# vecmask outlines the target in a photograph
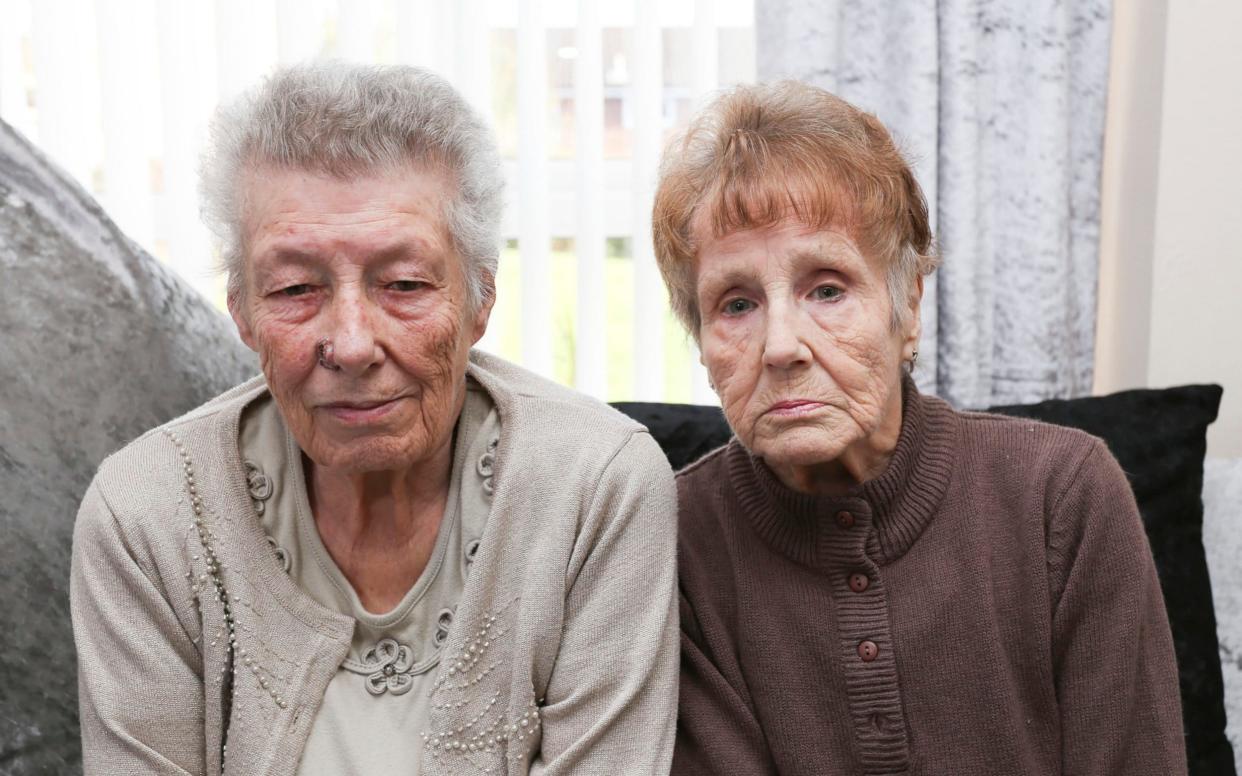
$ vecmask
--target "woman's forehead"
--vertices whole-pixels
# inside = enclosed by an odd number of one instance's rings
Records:
[[[862,254],[851,234],[841,227],[812,225],[794,218],[787,218],[776,223],[730,231],[720,235],[710,234],[697,244],[696,259],[710,262],[714,260],[754,260],[759,258],[791,260],[807,258],[862,258]]]
[[[449,245],[444,216],[443,189],[436,175],[403,174],[369,175],[348,178],[298,171],[277,171],[269,175],[251,177],[244,200],[248,255],[255,259],[311,257],[343,250],[387,256],[398,252],[423,253],[442,251]]]
[[[764,171],[737,175],[722,175],[709,185],[702,198],[695,206],[689,226],[692,235],[703,236],[709,234],[720,236],[733,231],[775,225],[792,219],[814,227],[835,227],[849,231],[860,221],[862,202],[857,199],[850,186],[836,180],[818,165],[803,167],[786,160],[773,159]]]
[[[252,171],[241,180],[243,216],[260,218],[271,213],[298,212],[330,218],[337,214],[345,216],[376,210],[424,210],[430,204],[438,215],[443,209],[441,204],[445,199],[447,182],[443,173],[419,167],[403,166],[390,171],[365,172],[351,175],[339,175],[307,169],[263,167]]]

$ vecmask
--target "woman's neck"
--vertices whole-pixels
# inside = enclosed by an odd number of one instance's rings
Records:
[[[307,461],[308,492],[317,523],[323,522],[320,515],[337,530],[359,537],[379,531],[391,540],[410,534],[421,515],[431,512],[442,513],[449,487],[451,456],[451,443],[422,465],[399,470],[388,470],[358,473],[329,469]]]
[[[309,498],[318,534],[332,559],[349,580],[364,607],[373,614],[391,611],[418,579],[431,556],[447,502],[451,473],[452,439],[428,461],[403,470],[356,473],[331,470],[305,460]]]

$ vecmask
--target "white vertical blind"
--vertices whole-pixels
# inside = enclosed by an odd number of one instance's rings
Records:
[[[278,51],[276,7],[274,3],[249,0],[215,0],[216,55],[218,96],[221,102],[230,100],[252,86],[279,62]]]
[[[122,0],[116,4],[126,13],[99,13],[96,21],[103,132],[103,204],[119,227],[129,236],[143,245],[154,244],[154,205],[149,181],[151,174],[151,125],[158,113],[150,108],[159,96],[153,93],[157,83],[150,77],[157,62],[153,48],[155,33],[153,0]]]
[[[27,80],[24,65],[24,48],[30,37],[30,5],[23,0],[11,0],[11,2],[0,2],[0,115],[14,127],[33,141],[38,137],[34,114],[28,101]]]
[[[198,215],[197,169],[213,107],[259,82],[273,67],[327,56],[367,62],[405,62],[429,67],[447,77],[498,131],[508,185],[498,311],[482,346],[601,398],[714,401],[691,342],[670,327],[665,293],[655,265],[650,236],[651,199],[663,138],[720,82],[753,79],[753,0],[642,0],[606,4],[590,0],[236,0],[0,0],[0,117],[26,134],[99,199],[124,231],[169,264],[216,304],[223,304],[222,281],[212,274],[213,248]]]
[[[711,97],[718,85],[718,32],[716,20],[716,4],[711,0],[695,0],[692,40],[693,84],[693,92],[700,100]]]
[[[376,58],[379,25],[381,10],[378,0],[339,0],[337,16],[337,39],[336,56],[343,59],[355,61],[368,61]]]
[[[423,67],[434,68],[437,61],[437,44],[439,25],[439,15],[442,4],[433,0],[408,0],[397,4],[395,20],[396,30],[396,61],[403,63]]]
[[[634,211],[631,236],[633,253],[635,326],[634,333],[634,394],[636,399],[653,401],[662,398],[664,393],[664,291],[655,262],[651,233],[651,210],[656,171],[661,148],[663,124],[663,65],[659,2],[655,0],[636,0],[632,51],[633,159],[632,199]]]
[[[165,260],[206,297],[214,296],[211,272],[212,259],[209,236],[199,217],[196,170],[198,157],[206,138],[206,128],[217,90],[215,60],[215,17],[210,4],[184,3],[179,0],[158,0],[156,11],[162,142],[162,185],[164,203],[161,233]]]
[[[718,30],[716,20],[716,3],[712,0],[695,0],[692,36],[693,92],[701,103],[711,98],[719,86],[718,63]],[[712,403],[717,400],[705,369],[700,360],[699,349],[691,343],[688,364],[690,370],[691,398],[695,403]]]
[[[456,2],[451,3],[437,2],[433,0],[432,4],[438,7],[436,11],[428,17],[428,22],[435,22],[434,39],[434,56],[429,66],[438,72],[454,84],[458,84],[458,58],[455,51],[457,36],[456,32],[460,18],[459,10]]]
[[[319,53],[322,17],[314,6],[302,0],[276,0],[277,44],[278,62],[283,65],[290,65],[309,60]]]
[[[605,271],[603,156],[604,115],[602,42],[598,6],[595,0],[579,0],[574,77],[574,95],[577,226],[575,237],[578,279],[575,373],[576,386],[584,392],[599,396],[605,395],[607,383],[607,351]]]
[[[37,83],[43,86],[38,90],[38,143],[81,184],[89,190],[94,188],[95,161],[101,141],[99,136],[98,81],[81,77],[79,68],[92,61],[82,56],[93,57],[96,47],[93,32],[93,7],[69,0],[38,0],[32,3],[32,29],[31,38],[34,70]],[[66,51],[75,52],[75,57],[65,56]]]
[[[551,307],[547,213],[548,164],[547,153],[547,91],[546,28],[543,22],[543,0],[521,0],[517,33],[518,180],[517,203],[520,215],[519,246],[521,259],[522,353],[524,364],[536,371],[549,376],[552,372]]]
[[[474,107],[486,115],[491,112],[490,71],[490,42],[483,0],[458,0],[452,4],[456,14],[454,29],[455,84]],[[546,84],[546,75],[539,81]]]

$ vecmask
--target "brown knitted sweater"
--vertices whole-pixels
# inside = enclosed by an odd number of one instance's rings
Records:
[[[843,497],[807,496],[786,488],[735,440],[679,473],[682,673],[674,774],[901,774],[936,776],[1186,774],[1176,667],[1169,627],[1150,551],[1126,477],[1100,440],[1077,431],[1029,421],[955,411],[939,399],[921,396],[907,383],[900,441],[884,473]]]

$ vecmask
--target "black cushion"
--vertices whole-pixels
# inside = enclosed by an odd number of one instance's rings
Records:
[[[1225,733],[1223,684],[1210,582],[1202,540],[1203,505],[1201,499],[1207,426],[1215,420],[1223,390],[1217,385],[1199,385],[1157,390],[1133,390],[1102,397],[1047,401],[1032,405],[997,407],[993,411],[1080,428],[1104,440],[1129,478],[1150,540],[1166,603],[1178,661],[1189,772],[1193,776],[1236,776],[1233,752]]]
[[[1079,428],[1104,440],[1130,479],[1149,538],[1165,598],[1178,660],[1190,776],[1236,776],[1232,749],[1226,737],[1223,686],[1208,570],[1202,544],[1202,482],[1207,426],[1215,420],[1222,393],[1218,385],[1198,385],[1156,390],[1132,390],[1101,397],[1045,401],[1037,404],[994,407],[990,411]],[[647,426],[677,470],[726,442],[732,436],[719,408],[651,403],[618,403],[613,406]]]

